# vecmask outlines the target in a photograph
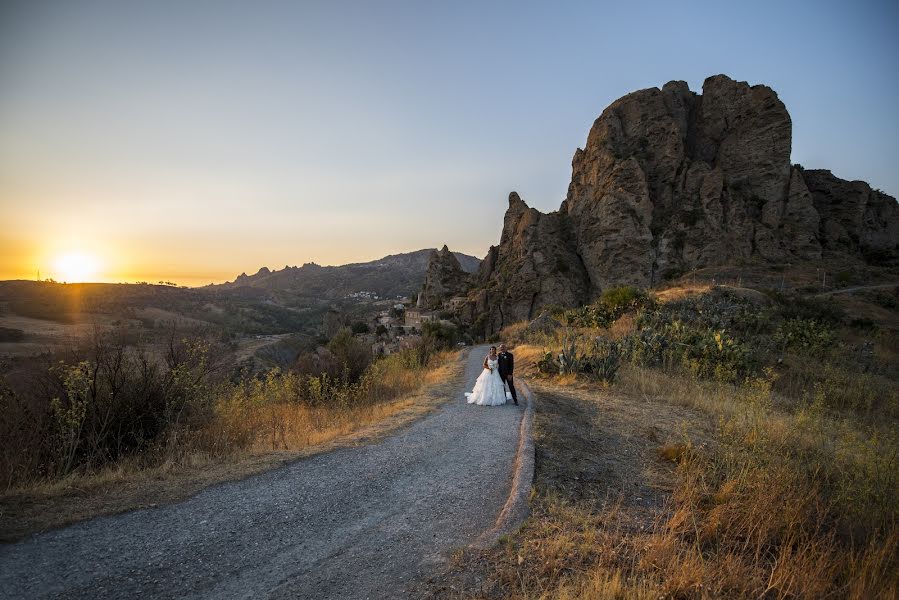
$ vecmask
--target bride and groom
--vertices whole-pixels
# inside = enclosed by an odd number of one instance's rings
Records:
[[[468,399],[468,403],[484,406],[496,406],[505,404],[507,397],[505,387],[506,383],[509,387],[510,397],[516,406],[518,404],[516,391],[513,384],[514,358],[513,354],[507,351],[504,344],[500,344],[498,353],[496,346],[491,346],[490,351],[483,364],[484,369],[476,381],[472,391],[465,394]]]

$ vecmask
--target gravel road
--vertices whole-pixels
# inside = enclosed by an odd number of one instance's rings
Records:
[[[523,409],[511,404],[494,408],[467,406],[462,389],[444,406],[394,436],[368,446],[344,449],[308,458],[258,476],[209,488],[183,503],[96,519],[33,537],[19,543],[0,546],[0,598],[390,598],[407,597],[415,583],[442,565],[453,550],[468,544],[493,525],[508,496]],[[465,373],[466,389],[470,389],[481,368],[485,347],[477,347],[468,355]]]

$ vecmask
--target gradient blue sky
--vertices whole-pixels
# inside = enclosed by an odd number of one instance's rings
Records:
[[[719,73],[773,87],[790,110],[794,128],[793,161],[899,194],[899,3],[893,2],[259,2],[59,2],[0,2],[0,278],[33,276],[37,267],[52,275],[53,257],[75,250],[99,256],[103,280],[168,279],[194,284],[233,278],[239,272],[313,261],[330,264],[373,259],[386,254],[442,245],[480,256],[498,239],[508,191],[516,189],[531,206],[554,211],[566,194],[572,156],[603,107],[627,92],[683,78],[697,91],[705,77]]]

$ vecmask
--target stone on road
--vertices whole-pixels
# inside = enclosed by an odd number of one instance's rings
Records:
[[[403,598],[417,581],[436,570],[455,548],[464,547],[493,526],[509,495],[523,409],[511,404],[491,408],[468,405],[461,390],[441,408],[393,436],[368,446],[337,450],[311,457],[245,480],[216,485],[179,504],[91,520],[0,547],[0,598],[260,598]],[[464,380],[469,391],[480,371],[486,348],[478,347],[468,354]]]

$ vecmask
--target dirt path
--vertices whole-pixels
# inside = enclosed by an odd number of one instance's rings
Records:
[[[426,575],[441,567],[454,549],[465,546],[493,527],[509,496],[524,409],[513,405],[491,408],[468,406],[461,391],[443,407],[396,435],[369,446],[344,449],[306,459],[254,477],[209,488],[183,503],[89,521],[0,547],[0,598],[171,598],[402,598]],[[467,357],[465,388],[470,389],[481,368],[484,348],[475,348]]]
[[[609,530],[621,539],[649,531],[663,510],[675,483],[675,464],[659,456],[659,448],[682,443],[687,438],[697,445],[707,441],[714,424],[709,416],[697,410],[653,399],[620,394],[618,388],[604,389],[590,385],[567,387],[545,382],[531,381],[536,403],[533,440],[537,450],[534,478],[533,516],[508,542],[485,550],[470,549],[457,559],[447,570],[429,579],[419,594],[428,600],[470,598],[540,597],[547,582],[553,580],[546,565],[562,565],[580,551],[572,545],[569,554],[559,549],[577,539],[585,522],[602,523],[591,535],[608,535]],[[558,517],[560,503],[566,503],[565,518]]]
[[[867,290],[885,289],[899,286],[899,283],[893,283],[850,287],[811,295],[816,298],[830,296],[838,294],[850,293],[858,291]]]

